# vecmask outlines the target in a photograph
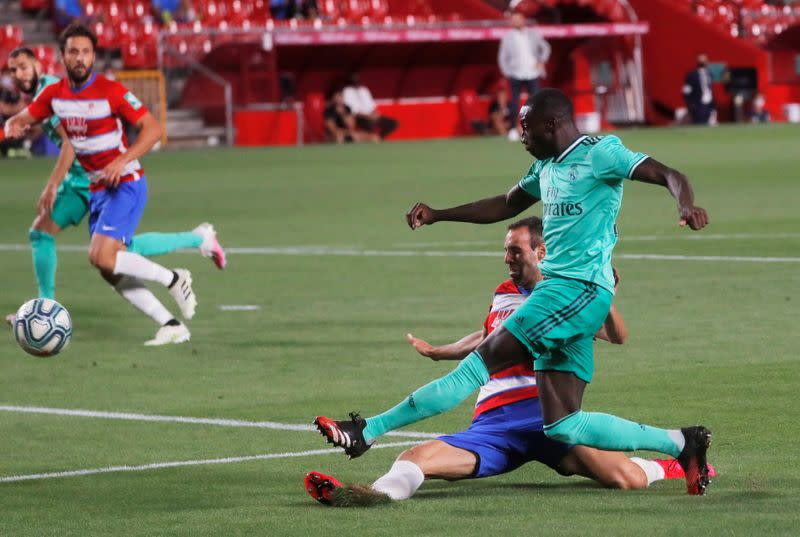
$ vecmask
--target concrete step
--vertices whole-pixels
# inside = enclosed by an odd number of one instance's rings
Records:
[[[168,136],[176,136],[189,135],[204,128],[205,124],[202,118],[187,119],[177,120],[168,114],[167,119],[167,130]]]
[[[168,110],[168,116],[170,120],[194,119],[200,117],[199,111],[189,108],[172,108]]]
[[[222,127],[204,127],[195,131],[177,135],[168,134],[168,140],[167,147],[171,149],[182,148],[214,147],[225,143],[225,129]]]

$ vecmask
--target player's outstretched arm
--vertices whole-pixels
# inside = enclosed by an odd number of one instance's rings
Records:
[[[637,166],[631,178],[635,180],[666,187],[678,202],[679,222],[681,227],[688,225],[693,230],[703,229],[709,222],[708,216],[704,208],[694,206],[694,195],[690,184],[685,175],[651,158],[647,158],[644,162]]]
[[[6,121],[4,125],[4,133],[6,138],[14,139],[23,137],[28,131],[32,125],[38,122],[30,113],[27,108],[26,108],[21,111]]]
[[[623,344],[626,342],[628,333],[627,328],[623,319],[616,307],[612,305],[610,309],[604,324],[596,334],[595,337],[609,342],[613,344]]]
[[[130,146],[126,152],[121,154],[105,167],[103,174],[104,181],[108,186],[116,187],[120,180],[125,166],[130,162],[138,159],[148,152],[162,137],[162,127],[156,118],[148,111],[137,121],[135,125],[139,132],[135,142]]]
[[[628,330],[621,315],[614,305],[611,305],[610,309],[604,324],[595,335],[596,338],[604,340],[614,344],[624,344],[627,339]],[[612,267],[614,278],[614,290],[617,291],[620,281],[620,277],[616,267]]]
[[[538,198],[533,197],[516,184],[508,193],[484,199],[467,204],[447,209],[434,209],[421,202],[416,203],[406,214],[407,223],[413,231],[424,225],[430,225],[437,222],[446,221],[486,224],[494,223],[514,217],[537,202]]]
[[[407,340],[419,354],[430,358],[435,361],[444,360],[460,360],[464,358],[478,346],[485,337],[484,331],[480,330],[467,335],[455,342],[446,345],[438,346],[434,346],[423,340],[415,337],[411,333],[407,334]]]
[[[37,213],[41,215],[50,214],[53,208],[59,186],[65,177],[76,156],[73,148],[63,127],[59,125],[56,130],[61,137],[62,142],[58,158],[49,178],[41,194],[37,203]]]

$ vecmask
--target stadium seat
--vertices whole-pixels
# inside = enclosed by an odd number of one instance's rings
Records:
[[[36,12],[42,10],[49,9],[51,3],[50,0],[21,0],[20,4],[20,8],[24,11],[29,12]]]
[[[37,45],[32,48],[38,61],[39,61],[44,72],[48,74],[57,74],[61,72],[61,65],[57,60],[57,55],[55,46],[51,45]]]
[[[98,21],[91,26],[98,40],[98,49],[104,50],[105,49],[114,49],[119,47],[115,42],[113,29],[108,25],[102,22]]]
[[[462,133],[474,133],[473,125],[482,121],[486,121],[486,111],[482,106],[479,100],[476,92],[472,89],[465,89],[458,93],[458,102]]]
[[[326,138],[325,134],[324,119],[325,99],[322,93],[314,92],[310,92],[306,97],[304,104],[305,135],[306,141],[322,141]]]
[[[6,25],[2,27],[2,35],[0,35],[0,42],[2,42],[4,48],[11,49],[18,47],[23,43],[23,33],[20,27],[13,25]]]

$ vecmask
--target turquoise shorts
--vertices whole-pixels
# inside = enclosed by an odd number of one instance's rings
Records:
[[[535,357],[535,371],[553,370],[571,372],[586,383],[591,382],[594,370],[593,357],[593,338],[607,317],[613,296],[611,292],[593,283],[558,277],[547,277],[536,285],[534,292],[504,323],[503,327],[518,339]]]
[[[71,226],[77,226],[82,220],[89,210],[89,198],[90,196],[88,188],[84,189],[74,187],[66,179],[59,187],[51,214],[51,219],[62,229]]]

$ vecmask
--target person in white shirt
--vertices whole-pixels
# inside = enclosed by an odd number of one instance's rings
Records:
[[[511,91],[511,99],[509,105],[509,113],[512,118],[517,118],[520,105],[520,97],[522,90],[526,89],[529,99],[538,91],[541,78],[545,75],[545,65],[551,55],[551,47],[541,36],[534,26],[526,26],[527,21],[524,15],[520,13],[511,13],[511,19],[512,29],[503,36],[500,43],[498,55],[498,62],[501,73],[508,79]],[[518,140],[518,132],[515,127],[508,134],[516,134]]]
[[[344,102],[351,110],[355,118],[357,128],[372,134],[376,134],[383,140],[399,126],[396,119],[380,115],[370,90],[362,84],[358,73],[352,73],[348,80],[348,84],[343,91]]]

